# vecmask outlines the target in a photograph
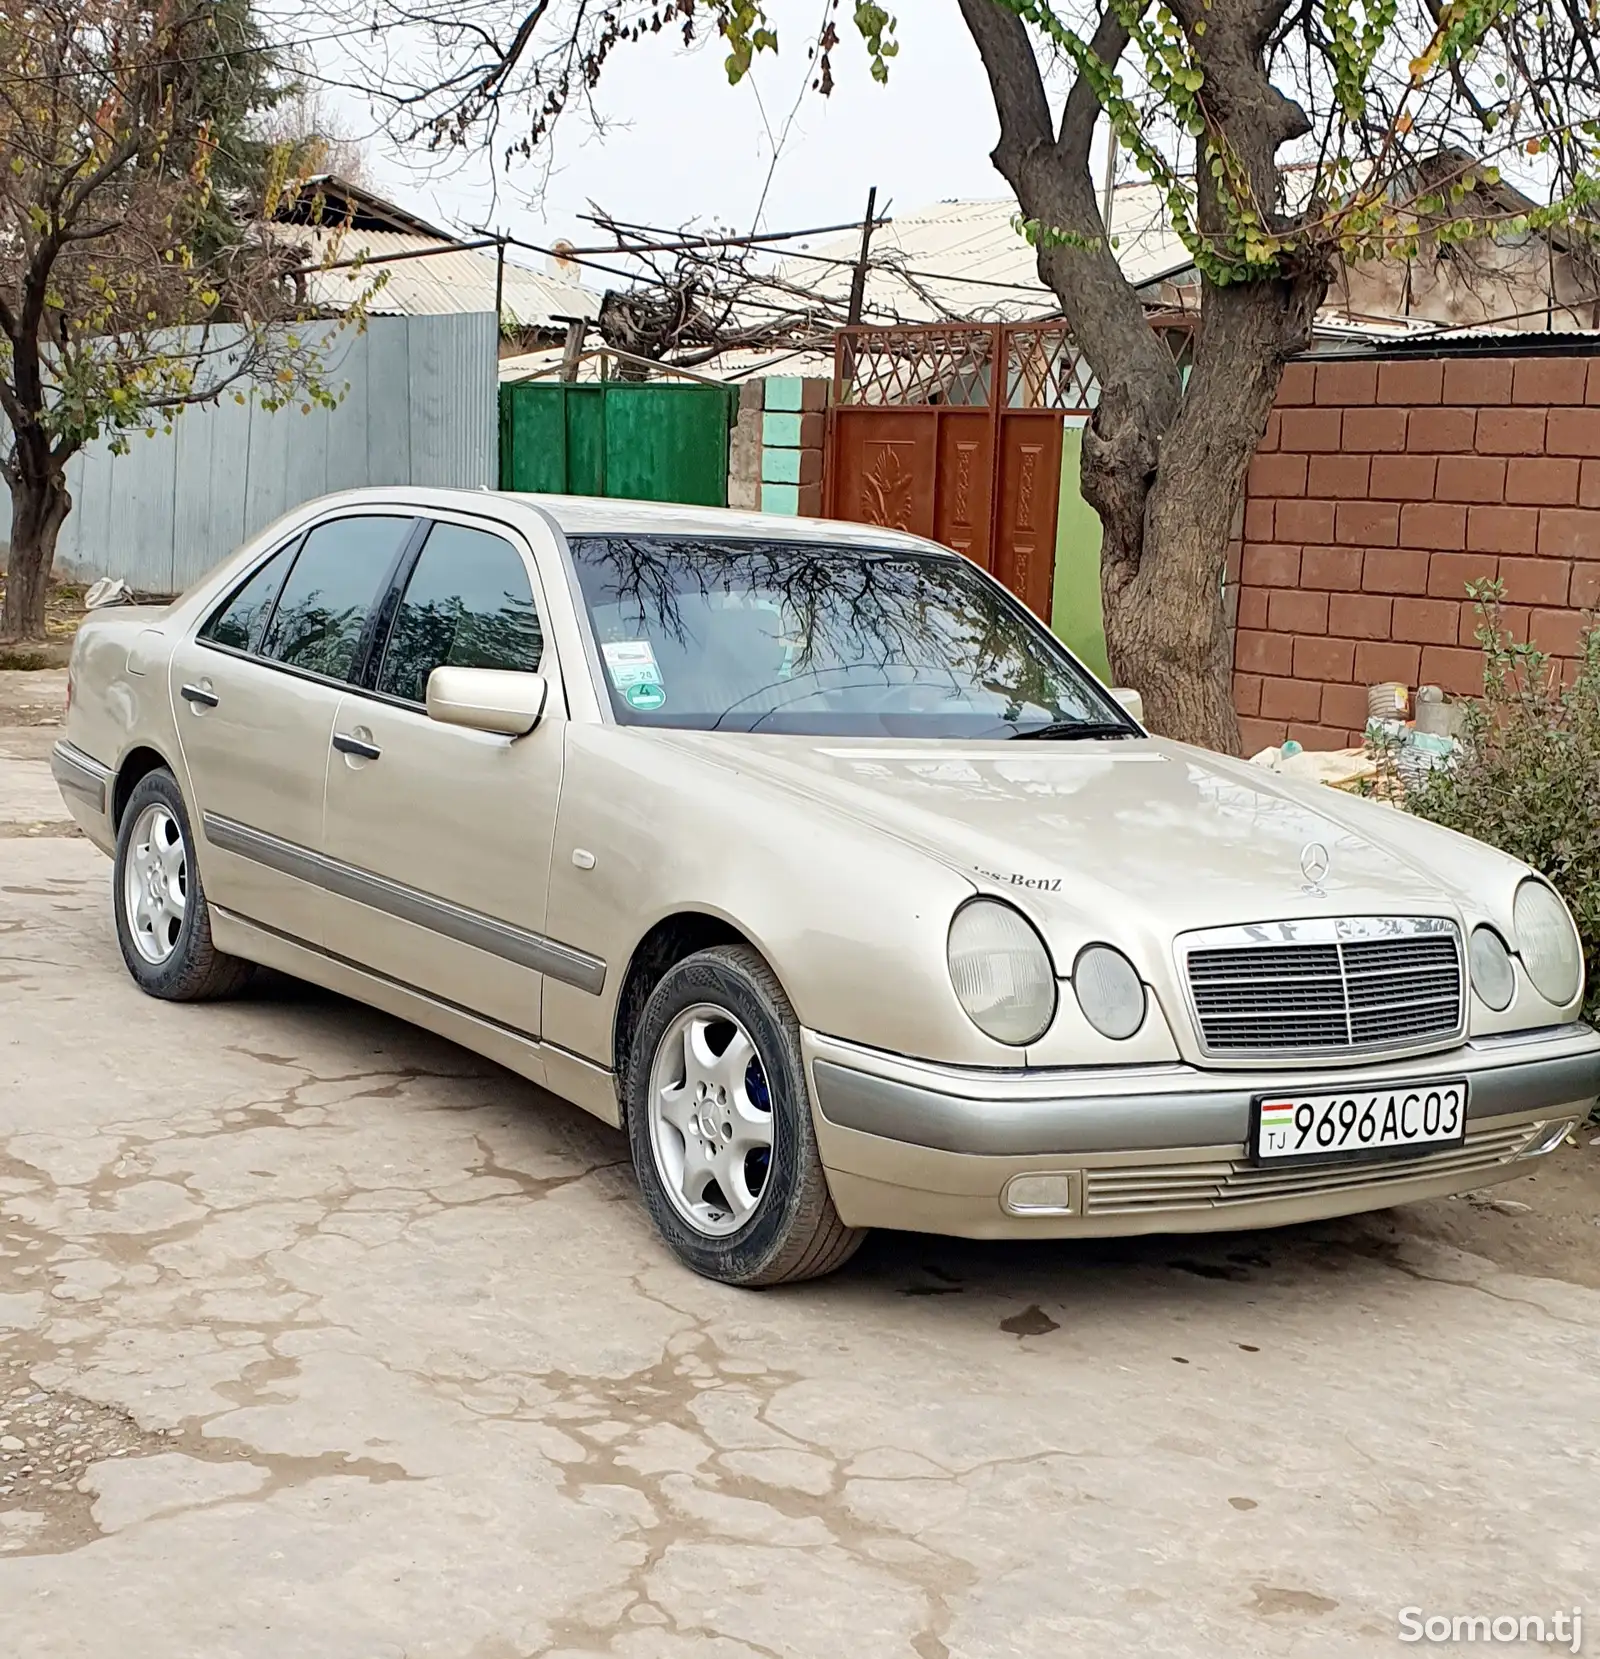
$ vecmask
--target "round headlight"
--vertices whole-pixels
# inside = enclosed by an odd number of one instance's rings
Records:
[[[996,900],[976,899],[961,907],[951,923],[947,948],[949,971],[958,1001],[977,1027],[999,1042],[1021,1047],[1041,1037],[1055,1016],[1056,984],[1052,962],[1040,935],[1018,911]]]
[[[1506,945],[1492,928],[1480,926],[1471,934],[1470,949],[1471,980],[1474,991],[1487,1006],[1498,1013],[1509,1006],[1515,990],[1514,968]]]
[[[1090,945],[1080,952],[1074,967],[1072,981],[1081,1009],[1089,1023],[1104,1036],[1119,1040],[1131,1037],[1143,1024],[1146,1008],[1145,988],[1135,968],[1120,952],[1106,945]]]
[[[1513,907],[1518,950],[1532,983],[1549,1002],[1562,1007],[1575,999],[1581,987],[1583,963],[1580,943],[1575,928],[1562,901],[1545,882],[1529,878],[1518,888]]]

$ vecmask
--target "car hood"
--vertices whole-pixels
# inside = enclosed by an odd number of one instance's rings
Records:
[[[1400,912],[1457,916],[1476,888],[1506,880],[1504,856],[1389,809],[1216,754],[1159,739],[1000,744],[921,743],[678,732],[664,735],[675,745],[815,805],[847,814],[867,828],[909,842],[967,875],[979,890],[1004,891],[1060,937],[1133,931],[1154,942],[1192,928],[1278,918]],[[804,828],[797,819],[795,851],[804,860]]]

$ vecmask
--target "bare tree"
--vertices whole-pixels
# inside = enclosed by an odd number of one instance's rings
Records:
[[[1000,128],[992,158],[1021,203],[1020,225],[1102,390],[1084,441],[1082,489],[1103,523],[1102,586],[1109,656],[1116,678],[1140,687],[1157,728],[1224,750],[1239,745],[1221,588],[1229,534],[1286,359],[1307,345],[1315,316],[1336,273],[1367,259],[1415,258],[1483,238],[1560,226],[1579,244],[1595,240],[1600,53],[1587,0],[1145,0],[952,0],[981,54]],[[589,99],[614,49],[667,28],[721,35],[732,81],[779,41],[771,20],[781,0],[608,0],[376,0],[375,26],[413,32],[409,80],[372,88],[394,129],[445,149],[488,143],[505,156],[531,155],[559,117]],[[1112,131],[1128,164],[1162,191],[1171,225],[1195,259],[1203,303],[1192,368],[1180,369],[1120,268],[1089,161],[1100,124]],[[897,49],[889,14],[870,3],[851,13],[881,79]],[[832,90],[833,11],[806,39],[818,93]],[[1528,210],[1482,190],[1513,164],[1548,203]]]

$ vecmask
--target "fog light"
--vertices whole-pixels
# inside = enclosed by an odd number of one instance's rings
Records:
[[[1521,1157],[1536,1157],[1550,1153],[1564,1141],[1576,1123],[1577,1119],[1567,1119],[1555,1124],[1543,1126],[1523,1149]]]
[[[1008,1211],[1021,1215],[1074,1213],[1077,1207],[1075,1200],[1077,1180],[1074,1172],[1027,1174],[1014,1177],[1005,1188],[1002,1201]]]

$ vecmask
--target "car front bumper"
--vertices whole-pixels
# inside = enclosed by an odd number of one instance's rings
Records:
[[[1380,1065],[1225,1072],[1186,1066],[986,1071],[916,1062],[807,1031],[804,1044],[813,1091],[815,1128],[835,1203],[845,1223],[978,1237],[1108,1236],[1273,1226],[1368,1210],[1478,1188],[1521,1174],[1590,1111],[1600,1091],[1600,1034],[1578,1023],[1474,1041],[1440,1053]],[[1257,1166],[1247,1157],[1253,1099],[1263,1094],[1329,1093],[1464,1076],[1469,1080],[1467,1136],[1464,1145],[1366,1162]]]

